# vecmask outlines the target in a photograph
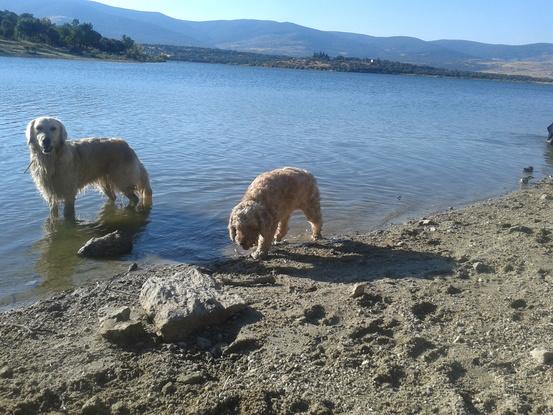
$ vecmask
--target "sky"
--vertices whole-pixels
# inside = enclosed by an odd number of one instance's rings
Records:
[[[137,10],[158,11],[173,17],[186,20],[259,19],[291,22],[322,30],[332,30],[352,32],[378,36],[414,36],[425,40],[448,39],[462,39],[493,43],[520,44],[540,42],[553,43],[553,0],[154,0],[95,0],[105,4]]]

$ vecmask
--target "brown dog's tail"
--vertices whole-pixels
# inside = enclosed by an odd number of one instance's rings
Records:
[[[141,202],[140,203],[142,207],[149,208],[152,206],[152,190],[149,179],[149,176],[144,166],[140,164],[141,185],[139,190],[141,198]]]

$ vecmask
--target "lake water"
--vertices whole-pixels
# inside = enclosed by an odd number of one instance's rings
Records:
[[[501,194],[519,187],[522,167],[533,164],[536,178],[552,173],[552,153],[545,143],[546,126],[553,121],[553,85],[289,70],[179,63],[147,64],[8,58],[0,58],[0,202],[1,210],[0,255],[0,307],[5,308],[94,279],[106,278],[127,268],[129,261],[186,261],[201,262],[234,254],[226,231],[227,216],[253,178],[261,172],[286,165],[303,167],[315,173],[321,187],[325,235],[374,230],[391,222]],[[81,195],[77,202],[78,225],[47,221],[48,211],[27,172],[28,153],[23,130],[30,119],[45,114],[62,118],[72,139],[88,136],[120,136],[131,144],[149,171],[154,192],[154,206],[147,218],[124,208],[122,202],[112,207],[94,190]],[[134,252],[120,261],[94,261],[77,258],[75,251],[90,237],[120,227],[135,232]],[[307,239],[307,222],[297,216],[288,236],[292,240]]]

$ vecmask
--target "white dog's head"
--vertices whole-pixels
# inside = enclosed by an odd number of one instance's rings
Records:
[[[36,151],[41,153],[47,155],[62,147],[67,139],[67,132],[62,122],[56,118],[48,117],[40,117],[31,121],[28,125],[26,130],[27,144]]]
[[[258,244],[259,235],[265,233],[265,229],[269,226],[270,216],[266,209],[263,205],[253,201],[246,201],[240,203],[234,207],[231,213],[228,227],[230,239],[239,245],[244,249],[247,250]]]

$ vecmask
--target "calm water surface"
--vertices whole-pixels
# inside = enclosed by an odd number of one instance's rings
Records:
[[[416,77],[317,72],[178,63],[142,64],[34,59],[0,58],[0,199],[2,229],[0,233],[0,307],[4,308],[94,279],[106,278],[128,266],[128,261],[206,261],[234,253],[227,239],[226,223],[230,209],[237,203],[250,181],[260,172],[289,164],[311,170],[320,182],[326,235],[372,230],[394,221],[504,193],[518,187],[522,166],[534,165],[536,178],[552,173],[552,156],[545,144],[545,128],[553,119],[553,86],[548,85]],[[29,159],[23,130],[30,119],[47,113],[65,121],[70,137],[119,136],[130,142],[149,171],[154,191],[154,207],[147,217],[126,210],[122,204],[108,205],[99,193],[88,191],[77,200],[78,225],[47,221],[48,210],[25,171]],[[120,261],[96,261],[80,259],[74,253],[89,237],[122,227],[135,233],[134,253]],[[307,224],[298,216],[291,229],[289,239],[301,240],[307,237]]]

